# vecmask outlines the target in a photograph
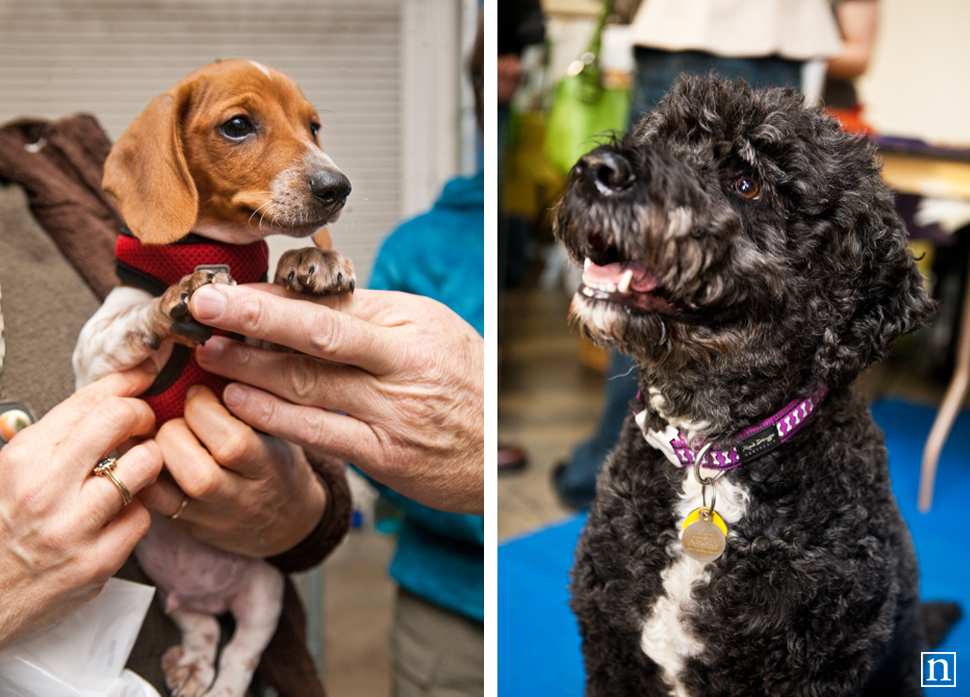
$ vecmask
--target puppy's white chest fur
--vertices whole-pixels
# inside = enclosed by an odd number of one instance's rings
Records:
[[[695,604],[691,592],[695,585],[710,582],[710,565],[699,562],[687,556],[678,537],[669,550],[674,561],[661,573],[663,593],[656,601],[642,624],[640,648],[661,667],[665,680],[671,687],[670,694],[679,697],[690,697],[678,677],[687,659],[699,655],[705,647],[694,635],[684,616]],[[722,479],[717,482],[716,511],[730,528],[732,523],[737,523],[744,515],[748,497],[747,491]],[[684,468],[683,494],[674,509],[678,530],[682,528],[683,522],[690,513],[703,505],[701,488],[689,468]],[[717,472],[701,468],[702,476],[709,477]]]

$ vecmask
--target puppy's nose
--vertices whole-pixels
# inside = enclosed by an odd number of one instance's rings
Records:
[[[310,191],[323,207],[343,206],[352,188],[351,184],[348,178],[337,170],[320,170],[313,175],[310,180]]]
[[[586,176],[600,194],[606,196],[628,189],[635,182],[635,176],[628,160],[620,155],[606,151],[594,151],[581,158],[576,166],[577,176]]]

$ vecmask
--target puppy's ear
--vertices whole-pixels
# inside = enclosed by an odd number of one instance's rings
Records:
[[[106,161],[103,188],[116,200],[127,225],[134,235],[145,244],[169,244],[187,235],[197,219],[198,195],[184,156],[181,122],[188,96],[184,91],[157,96],[130,125],[112,148]]]
[[[873,215],[858,224],[865,229],[860,238],[843,243],[841,259],[832,262],[841,265],[840,277],[844,280],[833,288],[832,311],[838,322],[831,322],[825,332],[814,362],[814,376],[819,383],[835,388],[849,383],[869,366],[887,356],[897,338],[923,326],[936,312],[936,302],[930,299],[924,287],[923,280],[906,242],[906,228],[893,210],[884,210],[880,216],[876,205]],[[855,254],[845,254],[846,248],[851,248]]]

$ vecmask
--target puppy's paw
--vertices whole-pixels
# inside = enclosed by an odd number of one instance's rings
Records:
[[[334,251],[312,247],[302,249],[290,250],[282,255],[278,264],[274,282],[291,290],[308,295],[328,295],[354,291],[356,284],[353,262]]]
[[[170,287],[158,300],[158,305],[161,315],[159,319],[164,328],[159,334],[159,341],[168,337],[161,334],[173,336],[177,342],[192,346],[202,344],[212,336],[212,329],[196,321],[190,314],[188,304],[192,294],[200,287],[211,284],[223,284],[234,285],[234,281],[227,273],[208,269],[202,269],[186,276],[178,283]]]
[[[201,656],[186,653],[181,645],[171,646],[162,656],[162,666],[166,681],[172,697],[202,697],[215,677],[215,670],[213,664]]]

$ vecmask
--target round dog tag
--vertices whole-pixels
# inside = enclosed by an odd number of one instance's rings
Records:
[[[684,550],[691,558],[703,563],[715,561],[723,554],[726,546],[726,525],[723,529],[713,521],[717,515],[708,509],[704,508],[697,510],[698,518],[685,526],[681,539]],[[719,525],[724,526],[723,520]]]
[[[686,529],[691,524],[700,519],[702,511],[711,513],[712,517],[711,521],[721,529],[722,533],[726,536],[728,531],[726,524],[721,517],[716,511],[710,511],[706,508],[698,508],[688,515],[683,524],[682,529]]]

